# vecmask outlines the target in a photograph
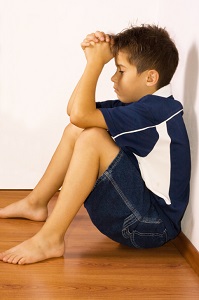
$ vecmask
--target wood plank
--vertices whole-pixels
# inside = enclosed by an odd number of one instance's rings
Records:
[[[187,261],[191,266],[197,274],[199,277],[199,253],[197,250],[190,241],[184,234],[182,231],[178,236],[173,242],[173,243],[182,255]]]
[[[53,259],[47,260],[36,264],[20,266],[16,265],[11,265],[0,262],[0,299],[4,300],[11,299],[39,299],[56,300],[67,299],[71,300],[84,299],[121,299],[148,299],[199,299],[199,278],[176,248],[171,242],[158,249],[138,250],[119,245],[101,234],[92,224],[83,206],[72,223],[65,237],[65,242],[66,246],[63,258]],[[19,219],[0,219],[0,251],[7,249],[28,238],[37,232],[43,224],[43,222],[35,222]],[[17,200],[25,196],[29,192],[25,191],[0,191],[0,206],[4,206]],[[52,211],[57,198],[56,196],[49,202],[49,211]]]

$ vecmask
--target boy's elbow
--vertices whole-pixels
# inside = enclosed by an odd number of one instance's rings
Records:
[[[70,119],[70,123],[71,123],[76,126],[78,125],[75,125],[79,122],[78,121],[76,117],[72,114],[69,115]]]
[[[67,106],[66,112],[69,117],[70,117],[70,111]]]
[[[81,128],[84,128],[83,123],[84,123],[83,120],[83,116],[80,116],[80,114],[75,114],[71,112],[69,116],[70,116],[70,122],[74,125]]]

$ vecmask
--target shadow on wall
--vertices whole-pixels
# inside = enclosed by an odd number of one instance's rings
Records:
[[[184,109],[185,115],[184,113],[184,118],[189,136],[191,151],[192,170],[191,175],[191,188],[190,199],[192,199],[192,190],[193,186],[198,185],[196,176],[196,172],[198,164],[198,138],[197,117],[196,110],[195,106],[197,98],[196,99],[197,94],[198,72],[199,65],[198,58],[198,52],[197,45],[193,44],[188,53],[187,60],[185,68],[184,91],[183,97]],[[193,212],[194,208],[193,205],[193,201],[190,202],[185,215],[186,222],[187,224],[185,229],[189,231],[188,233],[190,237],[194,226],[193,217]]]

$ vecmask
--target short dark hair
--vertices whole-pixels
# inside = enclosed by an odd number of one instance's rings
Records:
[[[179,59],[178,51],[174,43],[170,37],[167,31],[163,28],[153,25],[144,24],[140,26],[132,26],[115,35],[112,36],[114,41],[112,50],[115,57],[119,51],[125,51],[128,55],[129,62],[137,67],[137,72],[140,73],[144,72],[146,70],[155,69],[159,74],[159,80],[156,87],[160,88],[170,83],[170,82],[177,67]]]

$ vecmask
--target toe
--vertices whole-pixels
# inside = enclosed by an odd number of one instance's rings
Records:
[[[26,264],[26,259],[25,258],[21,258],[18,262],[19,265],[23,265]]]
[[[15,256],[13,253],[7,253],[3,258],[3,262],[12,263],[13,260]]]

